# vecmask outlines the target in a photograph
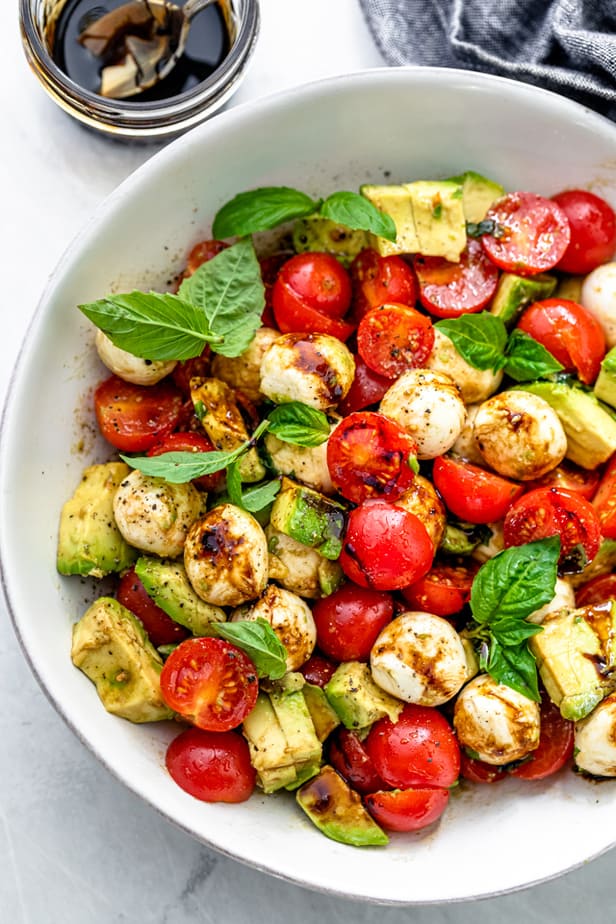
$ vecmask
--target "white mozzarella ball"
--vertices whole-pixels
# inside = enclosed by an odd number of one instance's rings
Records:
[[[472,404],[466,406],[467,416],[464,425],[458,438],[452,447],[452,452],[471,463],[483,467],[485,466],[485,461],[478,449],[474,437],[473,429],[475,417],[481,404]]]
[[[473,430],[476,445],[488,465],[503,476],[523,481],[536,479],[556,467],[563,459],[567,450],[567,439],[558,415],[544,399],[528,392],[512,390],[494,396],[481,404],[475,416]]]
[[[327,459],[327,441],[317,446],[300,446],[279,440],[274,434],[266,433],[265,438],[265,448],[275,471],[279,474],[286,475],[320,492],[328,495],[334,493],[335,489],[331,479]],[[334,430],[339,422],[340,418],[336,418],[335,422],[331,425],[330,432]]]
[[[370,665],[373,678],[376,684],[391,695],[410,703],[428,706],[437,706],[446,702],[454,696],[468,678],[467,658],[462,642],[457,632],[447,620],[427,612],[414,611],[401,614],[384,627],[375,642],[370,655]]]
[[[261,618],[266,620],[287,650],[287,671],[297,671],[310,657],[316,645],[316,626],[309,606],[298,595],[270,583],[255,604],[249,607],[243,607],[233,613],[232,621],[245,619],[254,620]]]
[[[500,385],[503,377],[502,369],[495,373],[491,370],[480,370],[468,363],[459,353],[451,339],[438,329],[434,328],[435,339],[432,352],[425,367],[435,372],[447,374],[459,388],[461,397],[465,404],[469,404],[484,401],[494,393]]]
[[[263,357],[273,342],[281,336],[280,332],[271,328],[263,327],[257,330],[248,349],[236,357],[227,357],[220,354],[215,354],[212,360],[211,371],[214,377],[239,390],[254,403],[258,403],[264,399],[260,389],[260,370]]]
[[[386,392],[380,404],[380,411],[400,424],[417,442],[419,459],[431,459],[443,454],[451,448],[459,436],[465,421],[466,411],[457,387],[449,376],[428,370],[418,369],[403,373]]]
[[[500,684],[487,674],[481,674],[468,683],[463,689],[456,700],[453,723],[461,746],[474,751],[480,760],[493,765],[503,765],[522,758],[538,747],[540,731],[540,715],[539,704],[504,684]]]
[[[527,616],[527,620],[536,624],[541,624],[548,614],[557,612],[564,609],[575,609],[576,606],[574,590],[570,582],[565,579],[557,578],[555,588],[555,592],[552,600],[539,609]]]
[[[581,296],[581,303],[598,321],[604,332],[608,349],[616,345],[616,262],[611,262],[599,266],[589,274],[583,282]]]
[[[206,602],[219,606],[237,606],[247,601],[255,599],[266,587],[268,575],[268,557],[267,542],[262,528],[251,514],[229,503],[215,507],[193,524],[187,535],[184,550],[184,563],[189,580],[197,595]]]
[[[318,333],[289,333],[281,336],[266,350],[261,363],[261,392],[277,404],[298,401],[316,409],[326,411],[335,407],[349,392],[355,373],[355,363],[352,355],[344,343],[332,336]]]
[[[445,507],[436,490],[430,481],[421,475],[415,475],[410,487],[395,501],[396,505],[401,507],[413,514],[422,522],[432,541],[435,551],[439,548],[445,532],[446,524],[446,512]]]
[[[95,342],[96,349],[100,359],[109,370],[123,380],[134,384],[146,386],[155,384],[172,372],[176,365],[176,361],[153,361],[140,358],[114,345],[112,341],[100,329],[96,331]]]
[[[576,764],[579,769],[596,776],[607,777],[616,777],[616,694],[611,694],[598,705],[589,716],[575,724],[574,751]]]

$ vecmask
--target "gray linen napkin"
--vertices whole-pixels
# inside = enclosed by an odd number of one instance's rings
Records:
[[[552,90],[574,99],[616,120],[616,0],[359,0],[374,38],[386,61],[393,65],[413,64],[465,68],[507,76]]]

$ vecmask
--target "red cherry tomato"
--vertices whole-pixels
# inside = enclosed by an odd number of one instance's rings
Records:
[[[181,392],[170,382],[164,380],[152,386],[141,386],[126,382],[113,374],[98,386],[94,394],[95,413],[101,433],[110,444],[123,452],[141,452],[150,448],[163,437],[173,431],[181,421],[183,413],[183,398]]]
[[[171,375],[174,383],[180,390],[185,397],[190,400],[191,391],[190,384],[191,379],[195,377],[199,378],[208,377],[210,373],[210,365],[211,353],[209,347],[206,346],[201,355],[184,361],[178,362]]]
[[[612,573],[604,575],[600,575],[587,582],[576,591],[576,605],[579,607],[603,603],[612,598],[616,599],[616,574]]]
[[[229,246],[226,242],[214,240],[203,240],[196,244],[191,250],[188,257],[186,267],[186,275],[191,275],[203,264],[208,262]]]
[[[383,257],[371,248],[365,248],[355,257],[350,270],[353,293],[353,316],[359,321],[368,310],[390,302],[413,306],[417,299],[417,285],[413,271],[401,256],[394,255]]]
[[[261,317],[261,322],[264,327],[276,328],[276,322],[273,310],[272,297],[273,287],[279,272],[283,265],[293,255],[288,252],[279,252],[263,258],[259,260],[261,275],[265,291],[265,307]]]
[[[386,788],[386,784],[379,776],[362,742],[355,732],[342,728],[338,728],[329,742],[329,761],[336,770],[348,781],[352,788],[361,794],[372,792]]]
[[[499,269],[486,255],[480,242],[474,239],[469,239],[466,249],[462,252],[459,263],[450,262],[441,257],[417,255],[414,260],[414,267],[419,283],[419,299],[424,308],[432,314],[440,318],[458,317],[465,313],[477,312],[487,305],[495,293],[499,276]]]
[[[253,708],[257,699],[258,685],[256,669],[250,658],[241,650],[225,640],[211,637],[186,639],[169,656],[163,667],[160,680],[162,696],[167,705],[198,727],[208,731],[227,731],[238,726]]]
[[[403,789],[414,787],[449,787],[458,779],[460,767],[460,749],[455,735],[446,719],[437,709],[413,704],[405,704],[397,722],[393,723],[388,717],[378,720],[372,727],[366,741],[366,748],[379,775],[392,787]]]
[[[462,748],[461,757],[460,776],[473,783],[490,784],[498,782],[506,778],[507,772],[503,767],[489,764],[481,760],[469,757]]]
[[[185,729],[169,744],[166,754],[166,767],[174,781],[184,790],[197,799],[207,802],[239,803],[248,800],[254,789],[257,774],[251,765],[248,746],[244,738],[236,732],[218,732],[206,731],[196,728]]]
[[[299,672],[303,675],[307,682],[315,686],[324,687],[328,682],[337,668],[337,663],[319,654],[312,654],[310,658],[299,668]]]
[[[562,573],[578,573],[587,562],[592,560],[598,551],[601,539],[599,521],[592,505],[578,494],[563,489],[551,488],[538,488],[526,493],[511,506],[504,519],[504,547],[515,546],[556,535],[560,536],[561,548],[559,563]]]
[[[116,596],[118,601],[135,615],[142,623],[150,640],[155,647],[177,643],[185,639],[189,634],[185,628],[170,618],[154,601],[147,592],[143,584],[136,574],[133,568],[123,574],[118,585]]]
[[[440,788],[417,788],[412,789],[377,792],[366,795],[364,801],[369,812],[380,826],[389,831],[400,832],[418,831],[433,823],[443,814],[449,799],[449,790]]]
[[[344,321],[333,318],[305,304],[299,296],[291,290],[289,286],[279,279],[275,284],[272,291],[272,304],[276,325],[282,333],[322,333],[331,335],[343,341],[348,339],[354,331],[354,326]]]
[[[616,540],[616,453],[610,459],[605,469],[592,503],[597,514],[601,531],[604,537]]]
[[[575,372],[583,383],[592,384],[599,373],[600,365],[606,351],[605,335],[601,326],[594,316],[580,304],[567,299],[553,298],[534,303],[524,311],[518,323],[518,328],[528,334],[545,347],[561,364],[567,372]]]
[[[342,420],[330,436],[327,445],[327,464],[332,481],[337,490],[347,499],[357,504],[371,497],[387,495],[389,499],[395,500],[409,487],[415,475],[408,461],[415,458],[417,447],[411,436],[394,421],[380,413],[363,411],[352,414]]]
[[[343,548],[339,560],[341,567],[349,579],[363,587],[379,590],[394,590],[407,586],[417,580],[430,569],[434,555],[434,547],[425,527],[415,515],[387,501],[375,499],[367,501],[350,512]]]
[[[530,757],[509,770],[510,775],[525,780],[541,780],[555,773],[571,760],[574,748],[574,723],[563,718],[558,707],[551,702],[544,692],[541,699],[540,727],[540,738],[538,747],[532,753]]]
[[[317,632],[317,645],[328,656],[339,662],[356,660],[363,661],[367,660],[374,642],[382,629],[391,621],[394,609],[393,600],[389,593],[372,590],[348,583],[321,600],[317,601],[312,610]]]
[[[482,235],[482,244],[490,259],[501,269],[522,275],[531,275],[552,269],[562,258],[569,244],[571,233],[566,215],[555,202],[532,193],[514,192],[498,200],[488,211],[485,219],[495,221],[500,235]]]
[[[336,258],[327,253],[307,252],[293,256],[285,262],[279,272],[272,290],[272,305],[277,325],[283,333],[295,332],[326,333],[345,341],[353,331],[353,326],[341,320],[350,307],[352,290],[349,275]]]
[[[471,523],[480,524],[492,522],[502,519],[510,505],[524,492],[524,486],[465,461],[448,456],[442,456],[434,459],[433,472],[433,481],[447,507],[456,517]]]
[[[549,487],[562,488],[579,494],[587,500],[592,500],[596,492],[600,479],[600,474],[598,470],[589,470],[583,469],[568,460],[564,460],[560,464],[537,480],[525,483],[528,489],[533,489],[539,487]]]
[[[367,365],[380,375],[390,379],[396,379],[407,370],[425,366],[434,346],[434,332],[431,320],[411,307],[400,304],[390,303],[369,310],[361,320],[357,332],[357,346],[359,354]]]
[[[359,354],[355,359],[355,375],[349,391],[339,406],[340,413],[344,416],[363,409],[380,401],[391,385],[391,381],[375,372],[366,364]]]
[[[566,215],[571,229],[571,238],[570,243],[558,265],[558,269],[568,273],[584,275],[589,273],[599,265],[609,261],[612,257],[616,248],[616,215],[607,202],[598,196],[586,190],[575,189],[562,192],[552,197]]]
[[[424,611],[444,617],[451,616],[460,612],[469,600],[473,581],[478,565],[435,565],[423,578],[401,591],[407,602],[415,609]]]
[[[203,434],[189,431],[173,432],[148,450],[147,456],[158,456],[170,452],[178,452],[207,453],[213,451],[214,447],[208,437]],[[202,476],[194,479],[194,483],[198,485],[207,491],[216,491],[221,489],[224,479],[224,472],[218,472],[211,475]]]

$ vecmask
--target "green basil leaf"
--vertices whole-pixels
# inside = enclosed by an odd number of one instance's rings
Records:
[[[531,637],[543,631],[542,626],[523,620],[509,616],[506,616],[491,622],[490,627],[492,634],[500,644],[506,647],[514,647],[521,644]]]
[[[263,187],[240,193],[224,205],[216,214],[212,228],[212,234],[216,239],[248,235],[261,231],[270,230],[287,221],[310,215],[319,208],[320,202],[312,199],[301,191],[287,187]]]
[[[282,441],[301,446],[312,447],[320,445],[328,439],[330,434],[330,426],[326,415],[321,411],[312,408],[298,401],[292,401],[278,406],[268,415],[269,431]]]
[[[194,274],[183,281],[179,291],[180,297],[201,309],[216,340],[211,340],[212,350],[228,357],[236,357],[246,350],[252,341],[256,331],[261,325],[261,317],[265,303],[264,288],[259,265],[251,239],[245,238],[221,252],[198,268]]]
[[[490,369],[496,372],[503,367],[506,361],[504,353],[507,340],[507,331],[502,319],[485,311],[478,314],[463,314],[457,318],[445,319],[437,322],[434,326],[451,339],[456,349],[469,364],[480,370]]]
[[[242,482],[237,461],[227,464],[226,471],[226,487],[230,502],[240,507],[243,507]]]
[[[280,490],[281,484],[279,479],[275,479],[247,489],[243,492],[242,499],[242,505],[249,513],[257,513],[270,505],[273,501]]]
[[[321,205],[319,214],[328,219],[352,229],[369,231],[392,242],[396,240],[397,233],[395,222],[388,214],[380,210],[371,202],[360,194],[348,191],[338,191],[327,197]]]
[[[526,333],[518,329],[514,329],[510,335],[506,350],[506,361],[504,369],[507,375],[519,382],[531,381],[543,376],[550,375],[562,371],[563,367],[545,347]]]
[[[286,661],[287,653],[286,649],[268,622],[260,617],[255,620],[245,620],[221,623],[215,623],[216,634],[242,649],[251,659],[254,663],[259,677],[268,677],[273,680],[279,679],[287,672]]]
[[[466,233],[468,237],[479,238],[484,235],[489,235],[497,239],[503,237],[505,233],[504,227],[492,219],[485,219],[479,222],[466,222]]]
[[[508,686],[526,696],[533,701],[540,702],[536,662],[526,643],[513,647],[503,647],[495,639],[491,645],[489,658],[487,666],[488,673],[498,682]]]

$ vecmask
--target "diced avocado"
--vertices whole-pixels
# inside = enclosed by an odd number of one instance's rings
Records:
[[[582,389],[563,382],[539,381],[516,388],[535,394],[544,399],[558,414],[567,437],[567,458],[586,469],[593,469],[606,461],[616,450],[616,421],[606,409],[601,406],[593,394]]]
[[[281,488],[274,502],[271,512],[270,521],[273,528],[289,536],[302,544],[314,549],[327,559],[336,560],[339,556],[342,549],[342,538],[345,522],[345,508],[337,502],[314,490],[283,477]]]
[[[287,748],[287,741],[267,693],[260,692],[254,707],[244,720],[242,725],[243,733],[248,742],[251,762],[257,773],[259,783],[266,793],[282,788],[296,779],[295,767]]]
[[[393,723],[397,720],[404,704],[388,694],[375,684],[367,664],[353,661],[340,664],[324,688],[327,699],[347,729],[360,729],[369,726],[379,719],[388,716]]]
[[[460,175],[448,178],[450,182],[454,182],[462,186],[463,193],[462,198],[464,214],[466,221],[476,223],[482,221],[491,205],[505,194],[504,187],[474,171],[467,171]]]
[[[603,539],[600,546],[599,550],[590,563],[579,574],[568,575],[568,578],[575,589],[593,578],[612,572],[616,567],[616,540],[610,539]]]
[[[375,822],[364,807],[360,798],[331,766],[325,765],[316,777],[299,789],[296,795],[297,802],[306,814],[319,830],[328,837],[336,841],[354,846],[378,846],[387,844],[389,840],[388,836]]]
[[[485,524],[471,524],[458,521],[454,522],[448,521],[440,545],[440,550],[445,553],[453,555],[469,555],[481,544],[490,540],[492,532],[489,526]]]
[[[558,283],[556,277],[546,274],[538,274],[531,277],[525,277],[506,272],[501,275],[496,292],[493,298],[490,308],[491,313],[501,318],[508,327],[512,327],[516,323],[524,309],[530,304],[543,299],[549,298]]]
[[[321,743],[316,734],[315,728],[301,689],[293,692],[281,692],[273,691],[269,694],[271,703],[287,743],[287,750],[295,766],[310,763],[320,763],[322,755],[322,748]]]
[[[365,184],[360,189],[361,194],[373,203],[375,207],[388,214],[395,223],[397,232],[396,241],[392,242],[375,235],[370,235],[370,244],[383,256],[404,253],[420,253],[420,243],[415,226],[413,210],[410,193],[405,186],[392,184],[384,185],[373,185]]]
[[[156,721],[171,718],[173,714],[163,701],[160,690],[160,674],[163,663],[157,651],[150,642],[140,621],[116,600],[109,597],[101,597],[91,605],[84,615],[73,627],[71,657],[75,666],[82,670],[96,686],[99,697],[107,711],[136,723]]]
[[[556,288],[553,293],[555,297],[571,300],[580,303],[581,299],[582,288],[585,276],[581,275],[564,275],[559,280]]]
[[[190,583],[183,565],[178,561],[162,560],[147,556],[143,556],[136,561],[135,572],[143,584],[148,594],[160,608],[176,622],[187,628],[194,636],[205,636],[215,634],[215,623],[226,621],[226,614],[221,608],[207,603],[197,596]]]
[[[318,215],[313,215],[296,221],[293,230],[292,236],[294,249],[298,253],[309,251],[316,251],[329,253],[336,257],[343,265],[348,267],[356,255],[363,249],[369,246],[369,240],[367,232],[360,230],[354,230]]]
[[[293,788],[297,782],[297,774],[295,765],[289,764],[283,767],[268,769],[266,768],[257,772],[257,781],[259,786],[267,794],[271,793],[284,788]]]
[[[319,773],[322,765],[320,760],[317,762],[307,762],[304,764],[296,765],[295,768],[296,777],[294,781],[286,785],[285,789],[291,791],[295,790]]]
[[[317,737],[322,742],[326,740],[329,735],[340,723],[338,715],[329,702],[322,688],[316,685],[306,683],[302,690],[307,707],[310,713]]]
[[[600,371],[594,386],[594,393],[598,400],[603,401],[612,407],[616,408],[616,345],[605,356],[601,364]]]
[[[115,522],[113,511],[113,501],[117,488],[130,472],[129,466],[122,462],[110,462],[91,466],[85,469],[80,482],[72,497],[64,505],[61,513],[57,554],[57,570],[64,575],[76,574],[100,578],[112,572],[120,572],[130,567],[139,553],[124,540]]]
[[[571,611],[563,610],[548,615],[542,624],[543,630],[529,640],[530,647],[537,660],[540,676],[551,699],[558,706],[564,718],[575,721],[582,719],[609,693],[616,689],[616,601],[612,600],[605,603],[583,607]]]

